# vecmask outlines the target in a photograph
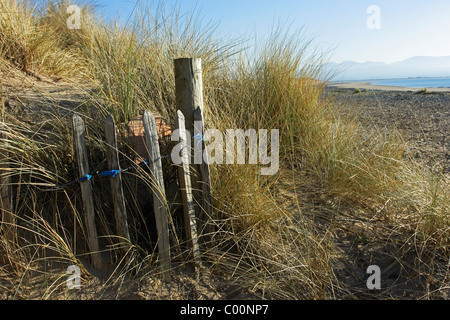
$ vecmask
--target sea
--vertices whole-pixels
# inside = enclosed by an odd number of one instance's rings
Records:
[[[450,88],[450,77],[440,77],[438,78],[415,78],[395,79],[377,80],[369,82],[372,85],[376,85],[393,86],[413,88]]]

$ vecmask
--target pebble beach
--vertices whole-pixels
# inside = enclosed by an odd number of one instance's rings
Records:
[[[407,150],[412,157],[431,166],[437,171],[449,175],[450,170],[450,88],[440,88],[423,90],[399,87],[373,86],[368,83],[356,82],[337,85],[330,85],[327,89],[327,95],[339,108],[343,114],[353,114],[365,127],[374,129],[391,131],[396,128],[408,141]]]

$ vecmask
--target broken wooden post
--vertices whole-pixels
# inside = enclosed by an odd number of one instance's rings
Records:
[[[176,93],[176,103],[177,109],[181,111],[185,117],[186,129],[190,131],[193,135],[194,123],[194,112],[197,107],[201,108],[203,115],[204,113],[202,81],[202,75],[201,58],[182,58],[174,60]]]
[[[203,212],[206,217],[203,236],[207,244],[211,239],[215,231],[215,219],[212,201],[211,186],[209,162],[208,155],[205,151],[206,147],[204,139],[204,125],[202,111],[199,106],[194,112],[194,153],[196,153],[193,158],[199,157],[200,166],[200,176],[198,181],[201,186],[202,194],[202,206]]]
[[[9,153],[7,149],[8,143],[6,142],[8,138],[6,132],[4,132],[4,127],[3,123],[0,127],[0,137],[3,141],[4,148],[0,149],[0,189],[1,187],[0,195],[1,197],[0,202],[0,206],[2,218],[1,222],[1,229],[3,229],[3,234],[6,240],[10,241],[10,243],[15,243],[15,241],[17,234],[16,222],[15,217],[12,211],[12,189],[9,168]]]
[[[178,109],[176,123],[179,134],[179,140],[181,147],[181,158],[182,162],[178,167],[180,182],[180,186],[183,204],[184,218],[185,229],[188,245],[192,251],[194,259],[194,266],[200,266],[201,263],[200,258],[200,252],[198,243],[197,224],[194,206],[194,201],[192,193],[189,160],[189,153],[187,149],[190,145],[188,143],[185,126],[185,119],[183,113]]]
[[[79,172],[81,188],[84,213],[85,217],[87,233],[87,239],[92,261],[94,268],[102,268],[102,261],[100,253],[95,220],[95,215],[92,191],[92,187],[90,179],[88,175],[89,173],[89,167],[85,141],[85,126],[81,117],[75,114],[73,117],[74,139],[74,145],[76,150]]]
[[[204,114],[202,80],[202,75],[201,58],[182,58],[174,60],[176,104],[177,110],[181,111],[185,118],[185,123],[186,129],[190,132],[190,136],[194,138],[194,112],[197,108],[201,109],[203,116]],[[198,204],[201,204],[201,190],[198,182],[200,169],[199,165],[194,162],[192,157],[190,171],[192,172],[191,179],[193,194],[193,204],[199,223],[199,230],[203,230],[206,218]]]
[[[148,161],[152,182],[154,209],[156,223],[158,235],[158,249],[163,277],[166,282],[170,281],[170,247],[168,223],[169,219],[166,203],[166,199],[163,175],[161,158],[159,144],[156,122],[152,114],[146,110],[143,116],[143,124],[145,132],[146,145],[148,150],[149,157]]]
[[[124,195],[122,184],[122,176],[120,171],[119,156],[117,144],[117,130],[112,115],[109,114],[105,122],[105,135],[107,146],[107,154],[108,170],[112,171],[116,170],[114,174],[110,176],[110,179],[115,218],[117,234],[130,244],[130,239]],[[124,249],[128,249],[128,245],[126,245]]]

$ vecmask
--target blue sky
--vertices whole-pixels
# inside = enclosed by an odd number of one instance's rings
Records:
[[[357,62],[376,61],[389,63],[403,60],[413,56],[450,56],[450,0],[444,0],[330,0],[206,0],[165,0],[169,7],[179,3],[182,12],[198,10],[203,22],[220,21],[217,31],[221,36],[251,37],[256,35],[257,39],[261,39],[269,33],[275,23],[287,21],[293,29],[304,28],[305,36],[316,38],[316,43],[325,49],[333,49],[332,61],[339,62],[352,60]],[[128,18],[137,0],[97,0],[98,10],[106,16],[119,15],[123,18]],[[367,21],[371,15],[366,11],[371,4],[380,8],[380,29],[370,30],[367,26]]]

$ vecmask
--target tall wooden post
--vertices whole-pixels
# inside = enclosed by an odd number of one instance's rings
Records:
[[[100,253],[95,220],[95,215],[91,181],[89,180],[80,182],[81,188],[86,225],[88,245],[91,253],[93,267],[98,269],[102,267],[102,261]],[[85,126],[83,120],[76,113],[73,117],[74,141],[77,156],[80,178],[89,174],[89,167],[85,141]]]
[[[153,193],[154,211],[158,235],[158,249],[163,277],[166,282],[170,281],[170,246],[168,224],[169,217],[165,199],[166,199],[162,167],[158,136],[156,122],[152,114],[146,110],[143,116],[143,124],[145,132],[146,144],[148,150],[149,158],[148,162],[149,164],[152,181]]]
[[[186,129],[190,132],[190,136],[194,138],[194,111],[199,107],[204,116],[202,72],[201,59],[197,58],[181,58],[174,60],[175,81],[176,89],[176,102],[177,110],[181,111],[184,116]],[[199,206],[202,202],[201,188],[199,182],[200,166],[194,162],[194,155],[192,152],[191,164],[190,168],[193,193],[193,203],[195,211],[199,224],[198,223],[199,231],[203,229],[207,218],[202,210]]]
[[[201,58],[182,58],[174,60],[176,93],[176,101],[177,109],[181,111],[185,117],[186,129],[190,131],[192,137],[194,132],[194,111],[199,107],[204,115],[205,113],[203,101],[203,85],[201,61]]]
[[[114,204],[114,210],[116,223],[116,227],[118,235],[130,243],[130,239],[125,202],[122,183],[122,176],[120,171],[119,156],[117,144],[117,130],[112,115],[109,114],[105,122],[105,134],[107,146],[107,154],[108,170],[118,170],[116,177],[110,177],[112,195],[112,199]]]

